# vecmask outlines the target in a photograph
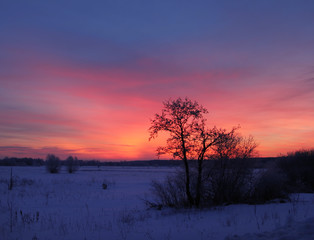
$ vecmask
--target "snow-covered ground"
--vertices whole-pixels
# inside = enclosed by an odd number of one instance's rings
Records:
[[[199,211],[195,209],[189,210],[180,210],[164,209],[160,211],[147,208],[143,200],[151,197],[150,184],[153,179],[161,180],[175,171],[175,168],[155,167],[96,167],[84,167],[74,174],[69,174],[64,171],[58,174],[48,174],[44,167],[13,167],[13,175],[18,181],[10,192],[7,183],[10,177],[10,167],[0,167],[0,239],[27,239],[31,240],[52,239],[134,239],[138,240],[161,239],[209,239],[213,240],[228,239],[232,240],[265,239],[314,239],[314,194],[301,194],[292,196],[292,201],[288,203],[275,203],[264,205],[234,205]],[[104,182],[109,186],[105,191],[101,186]]]

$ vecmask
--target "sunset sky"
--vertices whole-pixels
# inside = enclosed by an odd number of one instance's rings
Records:
[[[209,110],[208,125],[229,128],[240,125],[242,135],[253,135],[258,143],[259,156],[274,156],[298,149],[314,147],[314,1],[307,0],[259,1],[135,1],[78,1],[15,1],[5,0],[0,2],[0,157],[45,157],[47,153],[53,153],[62,158],[73,155],[81,159],[119,160],[154,159],[156,146],[163,145],[165,136],[158,140],[148,141],[150,120],[155,114],[161,111],[163,101],[170,98],[187,97],[198,101]]]

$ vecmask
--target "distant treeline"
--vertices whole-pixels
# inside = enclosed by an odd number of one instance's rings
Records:
[[[175,160],[146,160],[140,161],[142,160],[134,161],[110,161],[88,160],[78,160],[78,164],[81,166],[136,166],[179,166],[181,163],[181,161]],[[0,166],[41,166],[45,165],[45,160],[38,158],[14,158],[16,157],[10,158],[7,157],[3,159],[0,159]],[[61,160],[61,165],[66,165],[66,160]]]
[[[5,157],[4,159],[0,160],[0,166],[40,166],[44,165],[44,160],[39,158],[33,159],[35,158],[14,158],[16,157],[11,158]]]
[[[99,166],[97,167],[104,166],[178,166],[182,165],[182,161],[176,160],[149,160],[127,161],[109,161],[87,160],[78,160],[79,166]],[[45,160],[38,158],[14,158],[16,157],[10,158],[6,157],[6,158],[0,160],[0,166],[41,166],[45,165]],[[252,162],[255,168],[262,168],[275,161],[280,158],[252,158]],[[61,165],[66,165],[65,160],[61,160]],[[212,160],[207,160],[208,163],[212,162]],[[191,163],[194,161],[190,161]]]

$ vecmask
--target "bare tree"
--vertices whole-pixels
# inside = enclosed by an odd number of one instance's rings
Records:
[[[46,168],[48,172],[53,173],[57,173],[59,172],[61,167],[61,163],[59,158],[52,154],[48,154],[46,158]]]
[[[77,157],[74,157],[74,158],[71,156],[69,156],[66,160],[66,164],[68,173],[73,173],[77,171],[79,167],[79,165]]]
[[[209,198],[214,204],[231,203],[241,202],[248,198],[250,193],[250,183],[252,176],[252,168],[249,159],[255,155],[257,145],[252,136],[246,138],[240,135],[237,131],[240,127],[235,127],[229,132],[224,129],[218,129],[219,140],[211,148],[212,152],[208,159],[214,160],[215,163],[211,169],[207,170],[207,190],[210,194]]]
[[[165,101],[161,114],[156,114],[154,119],[151,120],[151,127],[149,128],[150,134],[150,139],[157,137],[159,132],[163,131],[168,132],[170,136],[167,141],[167,145],[163,147],[159,147],[157,150],[158,155],[165,154],[171,154],[174,158],[178,158],[182,160],[184,164],[185,174],[185,186],[186,196],[190,206],[194,205],[198,206],[200,200],[203,163],[204,158],[207,156],[207,153],[211,146],[215,144],[219,137],[218,132],[216,128],[209,130],[206,127],[206,120],[203,115],[209,112],[200,104],[187,98],[183,99],[179,98],[178,99]],[[198,164],[198,173],[196,189],[196,197],[192,197],[190,185],[191,184],[190,173],[189,160],[197,160]]]
[[[185,175],[185,191],[187,200],[190,207],[194,205],[199,207],[202,196],[203,183],[206,179],[203,172],[204,168],[204,160],[211,159],[217,156],[222,159],[229,158],[246,157],[250,157],[255,147],[253,138],[246,139],[239,137],[236,133],[237,128],[233,128],[229,133],[226,129],[219,129],[215,127],[207,128],[204,115],[208,113],[207,109],[198,103],[187,98],[177,98],[179,99],[165,101],[161,114],[157,114],[151,121],[150,134],[150,140],[157,137],[159,132],[168,132],[170,136],[167,140],[166,146],[160,147],[156,150],[158,155],[169,154],[175,159],[177,158],[183,160]],[[192,173],[189,164],[190,160],[194,160],[197,164],[196,169],[196,174]]]

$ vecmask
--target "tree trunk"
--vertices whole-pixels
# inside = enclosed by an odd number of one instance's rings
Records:
[[[185,159],[187,158],[183,159],[185,167],[186,183],[185,181],[186,189],[186,193],[189,203],[189,207],[192,207],[193,205],[193,198],[190,191],[190,179],[189,168],[187,159]]]
[[[186,189],[186,193],[189,204],[189,207],[192,207],[193,205],[193,198],[190,191],[190,178],[189,167],[187,159],[186,149],[184,136],[183,135],[183,130],[181,126],[181,142],[182,144],[183,160],[185,168],[186,182],[185,180]]]
[[[196,196],[195,203],[196,207],[199,207],[200,203],[201,193],[202,175],[203,165],[202,167],[203,163],[203,159],[199,159],[198,162],[198,174],[196,190]]]

